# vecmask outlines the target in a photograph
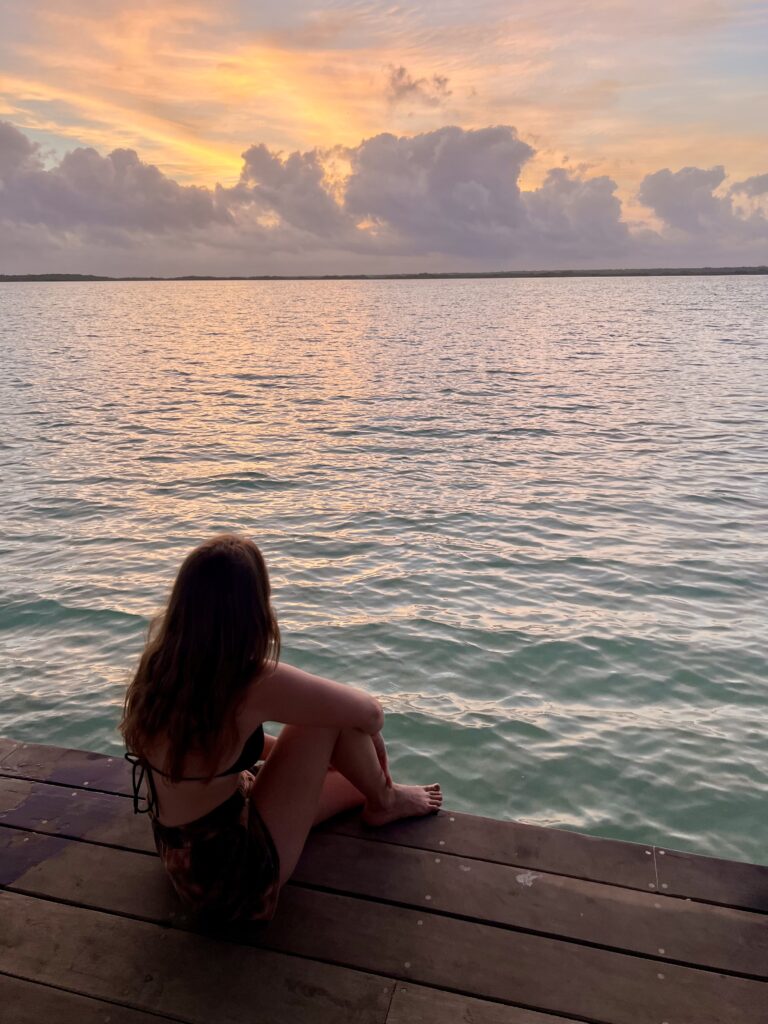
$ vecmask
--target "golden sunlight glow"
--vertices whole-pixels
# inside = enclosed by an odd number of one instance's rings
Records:
[[[281,218],[275,211],[267,211],[256,214],[254,218],[257,223],[262,227],[270,229],[279,226],[281,223]]]
[[[500,124],[513,125],[539,153],[523,170],[523,187],[537,187],[549,167],[587,165],[591,172],[615,175],[628,195],[645,172],[690,161],[704,167],[722,161],[725,137],[730,173],[740,176],[762,172],[762,139],[748,82],[729,90],[708,79],[713,101],[704,110],[688,65],[680,72],[679,41],[684,30],[687,50],[701,40],[703,56],[719,23],[748,8],[738,1],[732,14],[712,12],[697,0],[685,0],[652,14],[607,0],[583,7],[522,0],[514,5],[490,0],[481,10],[345,3],[287,11],[265,0],[264,5],[136,0],[105,0],[85,6],[72,0],[39,0],[34,4],[15,3],[11,34],[1,42],[0,111],[18,126],[55,138],[60,149],[75,143],[93,145],[103,152],[126,145],[183,183],[232,185],[239,177],[242,151],[257,142],[282,152],[352,146],[382,131],[408,136],[452,124],[471,129]],[[324,155],[331,192],[338,198],[348,164]]]
[[[364,218],[355,223],[355,225],[358,230],[364,231],[375,235],[377,232],[378,226],[376,221],[369,218]]]
[[[341,70],[332,51],[301,51],[238,40],[221,48],[186,44],[179,26],[187,23],[174,6],[158,11],[125,11],[108,20],[88,14],[49,13],[45,43],[20,47],[24,67],[34,66],[38,74],[12,73],[0,77],[0,93],[15,111],[29,110],[22,123],[27,127],[46,130],[52,119],[39,115],[54,105],[63,110],[59,133],[107,151],[118,145],[134,147],[143,156],[186,183],[231,184],[239,177],[242,151],[255,142],[264,142],[276,149],[325,147],[358,143],[371,129],[366,99],[379,85],[370,71],[371,63],[378,64],[379,55],[359,54]],[[200,12],[191,11],[190,17],[205,20]]]
[[[237,179],[241,162],[239,147],[212,144],[181,126],[176,126],[149,111],[96,97],[83,90],[52,87],[45,82],[4,75],[0,80],[0,89],[12,89],[19,102],[31,101],[44,107],[53,103],[64,104],[79,113],[81,120],[75,125],[62,125],[47,119],[35,118],[30,126],[39,130],[52,130],[55,124],[58,133],[78,140],[80,144],[91,145],[103,152],[122,147],[138,149],[140,157],[146,161],[157,162],[166,173],[195,184],[210,184],[211,180],[221,180],[220,172],[227,168],[227,177]]]

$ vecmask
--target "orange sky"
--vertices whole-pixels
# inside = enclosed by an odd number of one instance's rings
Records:
[[[0,21],[0,114],[57,155],[76,144],[93,145],[102,152],[128,145],[180,182],[229,185],[239,177],[242,151],[255,142],[283,150],[350,145],[383,131],[409,135],[451,124],[472,129],[494,124],[513,125],[538,154],[523,170],[523,186],[537,185],[548,167],[588,165],[591,174],[607,173],[616,179],[629,216],[637,184],[647,172],[665,167],[726,165],[735,180],[766,169],[765,97],[768,9],[765,3],[679,0],[673,5],[639,5],[618,0],[533,0],[391,4],[348,0],[315,7],[307,3],[175,3],[102,0],[91,7],[68,0],[6,1]]]

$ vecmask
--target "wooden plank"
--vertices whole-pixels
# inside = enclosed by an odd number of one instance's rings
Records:
[[[122,1007],[114,1003],[83,996],[63,990],[0,974],[0,1004],[3,1008],[3,1021],[7,1024],[39,1024],[43,1021],[50,1021],[55,1024],[156,1024],[172,1019]]]
[[[656,1024],[663,1020],[704,1024],[765,1024],[762,1010],[768,991],[764,983],[552,939],[419,910],[412,910],[289,885],[283,889],[277,915],[267,928],[240,927],[222,930],[221,937],[271,950],[508,1003],[614,1024]],[[180,907],[174,912],[175,895],[153,857],[30,833],[14,880],[8,884],[19,892],[55,899],[65,899],[115,913],[130,913],[145,920],[187,927]]]
[[[757,976],[768,972],[768,927],[754,914],[679,900],[661,900],[659,895],[476,860],[317,831],[312,832],[293,877],[294,881],[363,896],[439,911],[686,963]],[[155,854],[154,841],[146,818],[135,816],[118,797],[15,779],[0,780],[0,823],[62,836],[69,836]],[[25,855],[32,856],[35,844]]]
[[[157,858],[101,846],[77,842],[59,837],[3,827],[0,831],[0,885],[8,889],[42,897],[64,900],[94,909],[140,917],[168,924],[185,918],[182,908]]]
[[[146,852],[156,853],[152,832],[147,815],[134,815],[131,803],[116,795],[31,781],[20,778],[0,778],[0,824],[13,826]]]
[[[0,736],[0,766],[2,763],[3,759],[11,753],[23,742],[19,740],[14,740],[8,737]]]
[[[280,912],[257,940],[265,947],[366,969],[376,969],[382,974],[467,995],[608,1024],[658,1024],[662,1021],[693,1024],[765,1024],[767,983],[652,960],[439,915],[375,903],[363,904],[353,898],[289,886],[282,891]]]
[[[387,1019],[387,1024],[567,1024],[573,1018],[555,1017],[550,1015],[506,1005],[454,994],[440,990],[409,984],[405,986],[397,984]]]
[[[364,825],[358,814],[350,814],[321,829],[364,839],[375,837],[384,842],[517,866],[649,891],[657,887],[651,846],[587,836],[573,832],[446,811],[423,819],[407,819],[376,829]]]
[[[363,1024],[383,1024],[392,993],[392,982],[377,976],[280,955],[265,949],[239,948],[213,938],[7,892],[0,892],[0,948],[4,970],[19,977],[65,988],[93,997],[118,1001],[127,1006],[179,1018],[197,1024],[254,1024],[285,1024],[290,1021],[330,1024],[353,1021]]]
[[[373,830],[363,824],[356,811],[320,826],[320,831],[446,853],[648,891],[660,891],[662,895],[682,896],[745,909],[768,910],[768,867],[725,861],[659,848],[655,857],[653,846],[587,836],[578,833],[444,811],[424,819],[410,819]],[[38,744],[24,744],[0,738],[0,776],[46,781],[127,796],[131,794],[131,768],[123,758]],[[657,869],[665,876],[657,878]]]
[[[375,837],[380,841],[526,867],[646,890],[655,888],[656,880],[651,847],[534,826],[453,812],[444,812],[424,818],[397,822],[379,829],[372,829],[362,824],[357,811],[321,826],[326,831],[363,838]],[[111,759],[99,754],[90,754],[84,759],[85,752],[25,743],[0,762],[0,775],[79,786],[88,781],[90,789],[100,789],[125,795],[131,792],[130,766],[122,759]]]
[[[657,847],[656,859],[660,888],[663,894],[667,895],[688,897],[736,907],[748,908],[757,911],[768,912],[768,866],[764,866],[693,855]]]
[[[6,739],[0,749],[0,774],[92,789],[112,792],[131,793],[131,768],[123,757],[103,755],[95,752],[30,743],[14,743]]]
[[[311,834],[293,877],[294,881],[348,893],[577,940],[679,962],[757,976],[768,976],[768,921],[755,913],[675,899],[662,899],[659,895],[498,864],[321,833]]]

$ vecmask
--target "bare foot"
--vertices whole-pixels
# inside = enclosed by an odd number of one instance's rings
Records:
[[[442,801],[442,795],[439,784],[432,784],[425,786],[411,786],[395,784],[387,792],[387,798],[383,806],[372,807],[366,804],[361,815],[363,821],[368,825],[380,826],[402,818],[436,813],[440,808]]]

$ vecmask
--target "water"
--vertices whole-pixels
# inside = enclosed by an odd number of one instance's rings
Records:
[[[768,361],[765,278],[56,284],[19,284],[0,287],[0,735],[121,754],[116,722],[149,616],[162,602],[184,554],[213,531],[236,528],[257,540],[270,567],[286,662],[364,688],[382,699],[394,776],[408,782],[442,781],[449,808],[764,863],[768,846],[766,709],[768,578]]]

